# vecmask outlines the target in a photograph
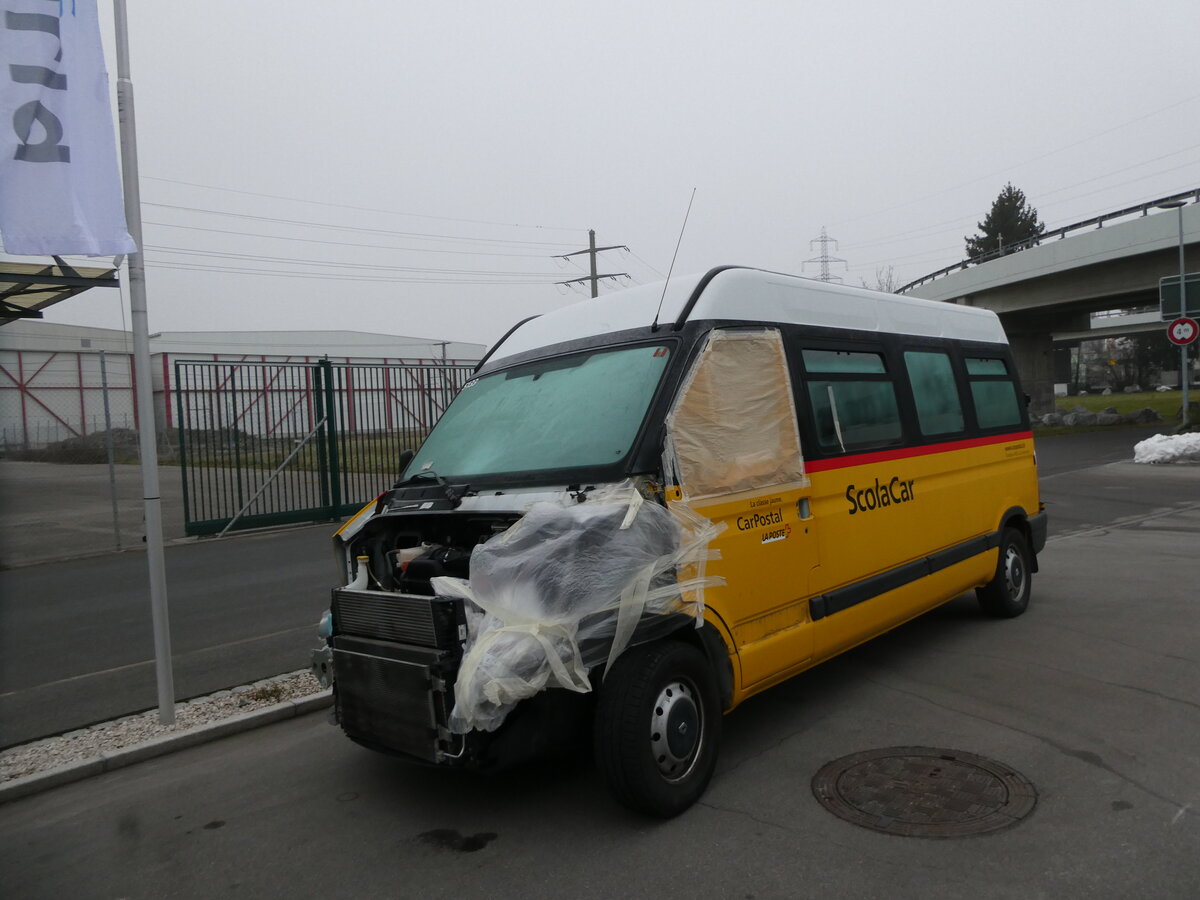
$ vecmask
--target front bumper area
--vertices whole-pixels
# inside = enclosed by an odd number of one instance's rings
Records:
[[[461,660],[466,628],[461,600],[369,590],[339,588],[332,591],[330,635],[324,646],[313,653],[313,671],[323,683],[333,683],[335,718],[349,737],[367,746],[430,763],[452,762],[463,757],[464,737],[451,734],[447,725],[453,702],[453,684]]]
[[[346,734],[354,740],[428,762],[441,763],[462,757],[463,738],[450,733],[446,725],[453,703],[452,686],[459,659],[443,651],[355,637],[335,636],[331,642],[336,717]]]
[[[492,771],[525,761],[573,751],[585,730],[593,709],[593,695],[550,689],[522,702],[495,732],[452,733],[447,725],[454,702],[454,684],[461,662],[466,632],[462,601],[447,598],[335,588],[331,604],[332,632],[325,645],[313,652],[313,672],[333,687],[335,719],[347,736],[364,747],[424,764]]]

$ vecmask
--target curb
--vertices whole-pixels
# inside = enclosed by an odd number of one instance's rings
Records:
[[[191,747],[327,708],[332,705],[332,692],[327,690],[318,694],[284,702],[176,734],[168,735],[53,769],[9,781],[0,785],[0,805],[61,786]]]

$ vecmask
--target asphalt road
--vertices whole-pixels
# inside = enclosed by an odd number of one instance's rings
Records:
[[[137,551],[0,571],[0,748],[157,706],[151,614],[145,554]],[[337,576],[330,544],[331,525],[170,546],[165,551],[176,699],[184,699],[306,667],[319,615],[328,606],[329,590]]]
[[[1071,527],[1054,531],[1041,560],[1029,611],[1017,620],[987,620],[968,595],[750,700],[727,718],[718,772],[700,804],[671,822],[647,821],[614,805],[586,759],[485,778],[408,766],[355,746],[317,714],[164,757],[0,807],[0,864],[6,898],[308,897],[535,898],[689,897],[782,898],[1189,898],[1200,896],[1200,675],[1195,604],[1196,552],[1200,545],[1200,467],[1115,464],[1079,468],[1047,482],[1048,499]],[[810,780],[825,763],[863,750],[914,746],[962,750],[988,757],[1031,780],[1039,796],[1033,813],[1006,830],[979,837],[936,840],[877,834],[832,816],[813,797]],[[1060,451],[1083,463],[1087,441],[1047,441],[1041,451],[1049,468]]]
[[[1154,426],[1119,428],[1071,434],[1061,434],[1039,437],[1035,440],[1040,478],[1044,479],[1048,477],[1119,461],[1132,459],[1134,444],[1152,435],[1160,433],[1171,433],[1171,427]]]
[[[129,552],[0,571],[0,748],[157,706],[149,596],[144,553]],[[324,525],[288,531],[172,545],[165,550],[176,699],[185,699],[305,667],[315,642],[315,626],[336,575],[328,542],[333,527]],[[1157,429],[1125,429],[1046,438],[1038,441],[1038,457],[1053,535],[1137,515],[1139,510],[1168,508],[1175,500],[1166,488],[1132,487],[1127,479],[1112,478],[1095,490],[1079,491],[1071,474],[1117,460],[1132,458],[1132,445]]]
[[[1133,458],[1133,446],[1139,441],[1159,432],[1170,433],[1169,429],[1151,427],[1048,436],[1037,439],[1036,444],[1042,501],[1048,508],[1051,535],[1064,535],[1168,508],[1187,497],[1175,496],[1173,482],[1159,478],[1148,483],[1120,476],[1081,483],[1077,474]],[[1128,472],[1125,467],[1117,472]]]

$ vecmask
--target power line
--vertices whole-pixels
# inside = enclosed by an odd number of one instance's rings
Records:
[[[487,278],[413,277],[398,275],[371,275],[346,273],[294,272],[226,266],[210,266],[202,264],[153,260],[147,264],[156,269],[203,272],[219,274],[242,274],[269,277],[279,277],[306,280],[324,280],[391,283],[478,285],[549,285],[557,283],[550,280],[540,280],[523,275],[508,279],[495,276]]]
[[[919,228],[909,229],[902,233],[885,235],[880,239],[850,245],[847,250],[856,250],[901,242],[918,235],[933,236],[952,233],[960,227],[972,228],[974,216],[963,216]],[[1169,174],[1196,164],[1193,160],[1180,165],[1148,173],[1094,190],[1065,197],[1054,203],[1062,204],[1162,175]],[[1039,196],[1047,196],[1078,187],[1130,170],[1132,165],[1108,173],[1058,188]],[[1110,204],[1104,207],[1081,213],[1074,213],[1067,218],[1075,219],[1105,212],[1111,208]],[[1178,155],[1183,152],[1188,152],[1193,148],[1185,148],[1147,161],[1152,162]],[[1039,207],[1044,207],[1039,198]]]
[[[656,275],[661,279],[665,279],[667,276],[631,249],[629,252],[632,257],[648,269],[652,273]]]
[[[1136,117],[1072,143],[1046,152],[1020,162],[1007,166],[1003,169],[915,198],[878,210],[836,221],[834,225],[841,225],[893,211],[976,184],[989,178],[995,178],[1013,170],[1080,146],[1099,138],[1199,99],[1200,94],[1195,94],[1146,114]]]
[[[571,246],[571,243],[475,237],[464,237],[440,234],[368,228],[357,226],[349,226],[240,213],[218,210],[150,202],[143,202],[142,206],[149,206],[228,217],[342,231],[347,231],[408,237],[421,240],[434,240],[465,243],[481,243],[522,245],[555,248]]]
[[[948,258],[956,259],[960,258],[957,245],[936,250],[925,251],[898,257],[888,257],[880,261],[875,261],[862,265],[875,265],[879,262],[894,263],[903,260],[922,261],[926,260],[934,262]],[[1069,219],[1076,221],[1103,214],[1112,209],[1112,204],[1107,204],[1102,207],[1072,214]],[[1138,181],[1174,170],[1182,167],[1175,167],[1164,172],[1154,173],[1124,182],[1122,184],[1134,183]],[[1078,199],[1085,196],[1111,190],[1111,186],[1071,197],[1067,199]],[[1137,204],[1125,204],[1131,206]]]
[[[146,245],[145,249],[160,252],[167,252],[188,255],[299,265],[314,267],[338,268],[440,274],[492,275],[500,276],[518,275],[550,277],[550,273],[531,272],[490,271],[470,269],[450,269],[414,266],[395,266],[325,260],[317,260],[220,251],[211,251],[155,245]]]
[[[1049,191],[1039,193],[1039,199],[1059,193],[1112,176],[1121,174],[1134,169],[1135,165],[1129,165]],[[1198,163],[1195,158],[1196,146],[1189,146],[1178,150],[1145,160],[1139,161],[1136,166],[1143,166],[1158,162],[1185,153],[1191,154],[1194,158],[1182,165],[1152,174],[1163,174]]]
[[[519,223],[500,222],[405,212],[400,211],[333,203],[305,198],[294,197],[242,190],[198,183],[143,175],[143,179],[263,198],[280,200],[354,211],[371,212],[433,220],[529,229],[580,232],[583,228],[562,226],[527,225]]]
[[[544,253],[511,253],[474,249],[457,249],[410,247],[378,245],[366,245],[359,242],[335,241],[223,229],[210,228],[199,226],[144,220],[144,224],[204,232],[256,238],[333,246],[341,246],[372,250],[394,250],[403,252],[430,253],[517,258],[546,259]]]

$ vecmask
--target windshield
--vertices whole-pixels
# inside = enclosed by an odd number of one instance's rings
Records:
[[[535,362],[473,380],[465,386],[441,418],[406,471],[409,477],[432,471],[442,476],[471,477],[495,474],[613,465],[623,459],[630,450],[670,356],[667,345],[645,345],[630,348],[598,350]]]

